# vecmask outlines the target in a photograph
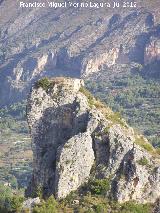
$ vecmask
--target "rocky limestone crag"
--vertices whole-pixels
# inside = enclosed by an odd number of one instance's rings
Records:
[[[137,135],[132,128],[128,126],[124,120],[116,116],[112,111],[90,95],[84,88],[84,84],[82,80],[78,79],[64,78],[60,78],[47,79],[38,81],[32,89],[28,99],[27,112],[27,116],[32,138],[33,162],[33,173],[31,181],[26,192],[27,195],[33,195],[36,190],[40,188],[44,197],[53,194],[58,198],[65,198],[69,193],[78,189],[91,178],[103,179],[107,178],[110,182],[110,187],[109,196],[120,202],[135,200],[142,203],[150,202],[154,202],[160,197],[160,164],[154,149],[143,136]]]

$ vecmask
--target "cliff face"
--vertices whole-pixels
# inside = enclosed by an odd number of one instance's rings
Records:
[[[67,78],[55,78],[50,80],[46,79],[41,80],[34,86],[28,99],[27,116],[32,138],[33,162],[33,174],[31,182],[27,190],[27,194],[31,195],[40,187],[44,196],[53,194],[58,198],[65,198],[71,192],[76,190],[91,178],[96,178],[101,179],[108,178],[110,181],[110,188],[109,195],[120,202],[128,201],[132,199],[142,203],[149,202],[154,202],[160,195],[160,164],[154,149],[143,136],[137,135],[132,128],[129,127],[124,120],[119,118],[111,110],[95,99],[83,88],[83,80]]]
[[[145,63],[148,64],[149,64],[155,61],[159,61],[160,59],[160,40],[154,37],[153,36],[150,40],[149,44],[146,46],[145,53]]]

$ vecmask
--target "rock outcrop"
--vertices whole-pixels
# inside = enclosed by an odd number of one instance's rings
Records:
[[[157,37],[153,37],[150,39],[150,43],[146,46],[145,53],[145,64],[149,64],[155,61],[160,61],[160,39],[156,38]]]
[[[33,162],[33,174],[31,182],[26,192],[29,195],[33,194],[36,190],[41,189],[44,197],[53,194],[58,198],[65,198],[69,193],[78,189],[91,178],[103,179],[107,177],[110,181],[110,190],[109,195],[119,202],[128,201],[132,199],[142,203],[153,202],[160,197],[160,164],[154,149],[143,136],[137,135],[132,128],[128,126],[124,120],[115,115],[112,111],[90,95],[84,88],[84,84],[82,80],[78,79],[64,78],[45,79],[38,81],[32,89],[28,99],[27,116],[32,138]]]
[[[24,201],[23,203],[23,207],[24,209],[28,209],[30,212],[31,210],[34,206],[39,204],[41,201],[39,197],[36,198],[29,198],[29,199]]]

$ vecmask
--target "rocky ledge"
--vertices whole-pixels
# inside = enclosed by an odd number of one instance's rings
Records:
[[[76,190],[92,179],[107,179],[109,182],[109,188],[105,195],[120,202],[135,200],[142,203],[153,202],[160,197],[160,166],[159,157],[156,151],[142,135],[139,135],[130,127],[126,123],[117,113],[114,113],[106,106],[93,97],[88,91],[84,89],[84,85],[83,81],[79,79],[63,78],[62,77],[50,79],[46,78],[39,80],[32,89],[28,99],[27,114],[28,122],[32,138],[33,162],[33,172],[32,179],[26,193],[28,196],[32,195],[40,189],[44,196],[49,196],[53,194],[59,199],[64,198],[71,192]]]

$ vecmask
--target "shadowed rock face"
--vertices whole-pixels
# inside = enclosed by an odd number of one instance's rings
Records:
[[[160,39],[154,38],[154,37],[150,39],[150,43],[146,46],[145,53],[145,64],[150,64],[154,62],[155,61],[160,61]]]
[[[141,136],[137,135],[132,128],[127,125],[124,120],[117,120],[113,119],[114,113],[108,108],[87,94],[83,88],[84,83],[81,79],[60,78],[49,79],[49,86],[43,90],[43,85],[37,84],[33,87],[28,99],[27,116],[32,138],[33,162],[33,176],[26,192],[28,196],[32,194],[40,187],[44,196],[53,194],[58,198],[65,198],[71,192],[78,189],[82,185],[91,177],[102,178],[109,178],[111,186],[109,193],[114,199],[123,202],[132,199],[142,203],[149,202],[154,202],[160,195],[160,167],[158,159],[152,156],[156,150],[152,149],[150,153],[138,145],[137,141],[143,140],[146,146],[149,145],[147,140]]]
[[[16,102],[25,98],[33,83],[43,76],[65,76],[85,78],[94,73],[100,72],[104,66],[111,67],[116,64],[121,64],[135,62],[143,64],[145,60],[150,61],[155,58],[152,53],[158,50],[153,50],[153,48],[148,46],[149,41],[152,36],[159,38],[158,30],[159,10],[159,4],[158,0],[144,2],[141,0],[137,1],[137,8],[119,8],[115,9],[103,7],[98,9],[92,8],[56,8],[40,8],[20,9],[18,3],[11,0],[0,1],[0,27],[1,31],[0,36],[0,86],[1,106],[10,103]],[[146,47],[149,52],[145,57]],[[34,2],[33,0],[28,2]]]

